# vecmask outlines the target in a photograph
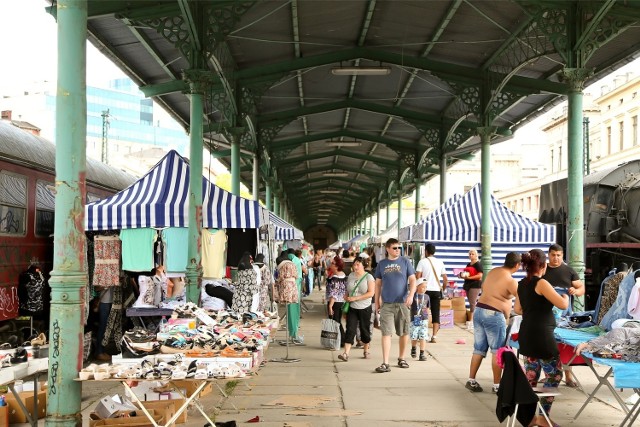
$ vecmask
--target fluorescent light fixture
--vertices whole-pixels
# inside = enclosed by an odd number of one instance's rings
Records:
[[[331,147],[357,147],[363,144],[359,141],[326,141],[326,146]]]
[[[388,66],[359,67],[347,66],[345,67],[335,67],[331,69],[332,74],[340,76],[383,76],[391,74],[391,68]]]
[[[325,177],[345,177],[349,176],[349,173],[345,172],[324,172],[323,175]]]
[[[340,190],[320,190],[319,193],[324,194],[339,194],[343,192]]]

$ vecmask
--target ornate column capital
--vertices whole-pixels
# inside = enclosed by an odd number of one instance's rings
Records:
[[[192,69],[182,71],[182,77],[185,82],[189,84],[189,93],[194,94],[203,94],[209,89],[214,86],[219,79],[215,73],[205,70]]]
[[[557,73],[561,82],[567,83],[572,91],[576,92],[582,92],[584,89],[584,84],[587,79],[592,76],[594,72],[592,68],[570,68],[566,67],[561,70]]]

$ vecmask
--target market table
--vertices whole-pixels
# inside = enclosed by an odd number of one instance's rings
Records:
[[[601,387],[604,386],[610,391],[619,404],[626,415],[620,426],[632,426],[640,413],[640,399],[629,409],[616,389],[631,389],[636,393],[640,393],[640,363],[631,362],[615,359],[611,359],[596,357],[591,353],[587,352],[580,353],[586,364],[594,374],[598,380],[598,384],[591,393],[587,395],[587,399],[574,417],[576,420],[586,406],[595,396]],[[556,328],[555,332],[557,340],[574,348],[580,344],[597,337],[597,335],[573,329],[560,328]],[[594,362],[600,365],[607,366],[608,370],[602,376],[593,366]],[[609,379],[613,375],[613,385]]]
[[[7,385],[9,389],[15,398],[19,406],[25,415],[27,421],[32,427],[36,427],[38,423],[38,382],[40,374],[44,372],[48,372],[48,358],[38,358],[36,359],[30,359],[26,362],[0,369],[0,385]],[[34,396],[34,408],[35,420],[27,409],[19,394],[15,389],[15,381],[21,380],[29,376],[33,376],[34,386],[33,390]]]

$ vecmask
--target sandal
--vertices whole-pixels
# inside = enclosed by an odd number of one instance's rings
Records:
[[[366,351],[364,351],[363,354],[363,358],[366,359],[370,359],[370,352]]]
[[[409,364],[407,363],[405,359],[398,359],[398,364],[397,362],[398,367],[403,368],[409,368]]]
[[[379,373],[383,373],[390,372],[391,370],[389,364],[385,363],[382,363],[379,367],[375,368],[375,371]]]
[[[343,360],[341,361],[347,362],[349,357],[348,354],[344,353],[338,355],[338,359]]]
[[[575,381],[569,380],[570,381],[566,381],[566,386],[570,388],[577,388],[578,386],[578,385]]]

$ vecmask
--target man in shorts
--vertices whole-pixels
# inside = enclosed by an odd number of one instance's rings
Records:
[[[497,392],[501,377],[501,369],[497,363],[496,354],[497,350],[505,344],[507,320],[510,316],[512,308],[512,300],[517,293],[517,281],[511,276],[519,269],[521,259],[520,255],[514,252],[509,252],[506,256],[503,266],[492,269],[483,282],[481,295],[477,302],[473,317],[474,325],[474,348],[470,366],[470,375],[465,387],[473,392],[483,392],[482,388],[476,380],[476,376],[483,359],[486,355],[488,350],[491,349],[492,355],[493,386],[491,391]]]
[[[385,246],[388,256],[378,264],[374,275],[376,279],[375,300],[376,308],[380,315],[380,327],[382,335],[382,343],[383,363],[374,370],[379,373],[390,372],[389,358],[391,343],[391,336],[394,330],[399,337],[399,352],[397,365],[402,368],[408,368],[409,366],[405,359],[405,353],[409,340],[410,318],[410,309],[416,289],[415,271],[409,259],[400,256],[401,247],[397,239],[391,238],[386,242]]]

